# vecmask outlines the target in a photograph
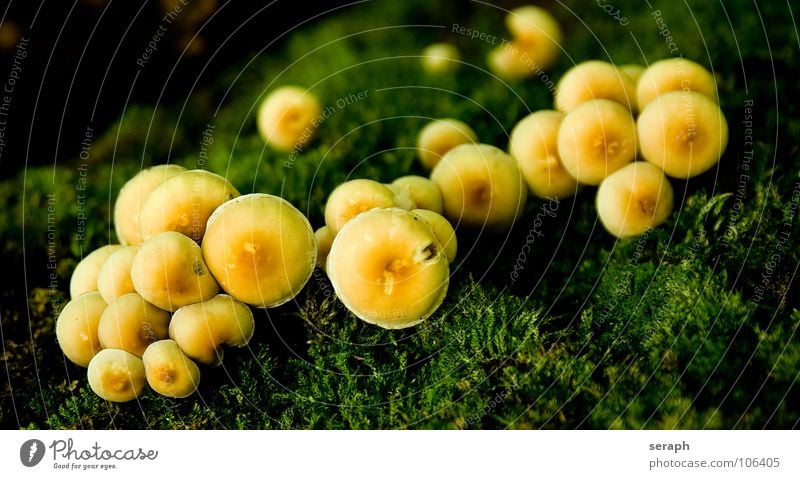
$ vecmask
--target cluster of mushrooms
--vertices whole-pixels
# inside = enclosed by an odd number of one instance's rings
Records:
[[[529,191],[538,198],[557,199],[574,195],[585,185],[598,186],[596,203],[599,219],[610,233],[621,238],[639,235],[665,221],[673,209],[673,190],[665,175],[686,180],[715,166],[727,144],[727,123],[717,103],[715,78],[699,64],[677,57],[645,67],[589,61],[575,65],[557,83],[553,110],[535,111],[518,122],[510,136],[508,152],[480,142],[475,131],[462,121],[450,117],[431,121],[417,134],[417,156],[430,177],[403,176],[386,185],[370,179],[351,179],[332,190],[324,209],[325,224],[314,231],[305,215],[281,197],[258,193],[241,195],[225,178],[204,170],[188,170],[176,165],[160,165],[142,171],[123,186],[115,203],[114,222],[119,244],[103,246],[88,255],[75,267],[70,284],[71,299],[57,319],[57,339],[67,359],[88,369],[89,387],[103,399],[120,402],[138,398],[146,385],[161,395],[178,398],[192,394],[199,387],[200,365],[215,366],[222,362],[223,346],[245,347],[255,329],[252,308],[274,308],[296,297],[318,266],[327,273],[339,300],[358,318],[387,329],[409,328],[431,316],[444,301],[457,248],[456,229],[467,228],[501,231],[510,228],[523,212]],[[489,55],[490,68],[498,75],[519,79],[552,65],[558,54],[561,32],[553,16],[538,7],[522,7],[510,13],[506,23],[515,40]],[[258,131],[267,144],[279,151],[295,152],[305,147],[324,118],[320,99],[302,87],[283,86],[268,94],[257,113]],[[429,73],[444,74],[460,61],[454,45],[436,43],[422,53],[423,66]]]

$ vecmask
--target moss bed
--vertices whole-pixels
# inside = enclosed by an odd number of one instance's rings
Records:
[[[601,7],[611,2],[546,3],[565,29],[564,55],[548,77],[554,82],[572,63],[597,57],[619,63],[644,63],[679,54],[712,68],[719,82],[721,104],[731,128],[731,140],[718,168],[687,182],[673,181],[677,208],[664,226],[638,239],[618,241],[602,230],[593,207],[596,188],[585,188],[576,198],[555,203],[530,198],[524,216],[510,232],[459,231],[460,249],[445,304],[428,322],[404,331],[385,331],[357,320],[335,300],[329,280],[319,270],[292,304],[256,313],[257,332],[249,348],[227,352],[222,367],[203,370],[200,391],[186,400],[172,400],[147,391],[137,402],[107,404],[89,390],[85,371],[64,359],[55,340],[55,319],[68,298],[69,275],[82,255],[115,239],[110,215],[117,190],[142,167],[167,161],[208,169],[227,177],[240,191],[280,194],[306,213],[314,226],[321,226],[324,201],[334,186],[348,178],[363,177],[386,181],[405,174],[424,174],[413,152],[416,133],[429,117],[458,117],[474,127],[482,141],[506,148],[511,127],[529,111],[552,107],[552,93],[544,76],[506,85],[483,70],[491,43],[452,32],[454,23],[504,38],[503,10],[482,3],[378,1],[350,7],[297,28],[278,48],[254,53],[211,83],[159,105],[128,105],[113,128],[95,132],[86,155],[23,170],[0,184],[0,261],[10,273],[0,292],[3,349],[0,425],[9,428],[794,428],[800,416],[800,303],[796,275],[800,259],[800,162],[798,156],[800,82],[794,73],[800,47],[792,13],[783,2],[652,2],[652,8],[637,0],[614,0],[623,23]],[[254,107],[267,91],[282,83],[309,86],[331,109],[311,146],[294,157],[266,149],[255,128]],[[444,40],[456,42],[466,63],[455,76],[432,77],[422,73],[417,56],[426,44]],[[661,25],[669,31],[677,51],[668,42]]]

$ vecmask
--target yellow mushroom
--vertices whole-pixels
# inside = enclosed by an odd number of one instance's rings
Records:
[[[122,245],[140,245],[143,241],[139,233],[139,213],[144,202],[151,192],[167,179],[187,170],[184,167],[172,164],[156,165],[141,171],[126,183],[119,192],[114,208],[114,221],[117,237]]]
[[[82,259],[78,264],[73,271],[70,282],[70,295],[73,299],[78,297],[85,293],[98,290],[98,279],[100,271],[107,258],[114,252],[123,247],[115,243],[98,248]]]
[[[110,304],[119,297],[128,293],[135,292],[130,274],[131,267],[133,259],[138,251],[138,246],[126,246],[115,251],[108,257],[99,271],[97,283],[99,291],[105,301]]]
[[[311,140],[322,113],[322,108],[320,102],[314,94],[303,88],[295,86],[285,86],[277,89],[268,95],[262,103],[258,111],[257,122],[259,133],[266,143],[279,150],[286,151],[299,150]]]
[[[539,198],[554,198],[559,199],[573,196],[580,189],[580,185],[563,166],[558,150],[558,132],[564,117],[564,113],[552,110],[541,110],[528,115],[517,124],[512,131],[509,143],[509,153],[517,162],[530,191]]]
[[[120,297],[108,305],[101,317],[98,326],[98,338],[103,349],[121,349],[140,357],[151,343],[168,337],[168,325],[171,317],[168,312],[160,309],[147,302],[137,293],[130,293]]]
[[[624,106],[631,111],[636,111],[636,86],[632,79],[610,63],[602,61],[593,60],[578,64],[568,70],[557,84],[555,98],[555,105],[557,109],[568,113],[583,103],[593,100],[605,99],[614,101]]]
[[[163,232],[172,231],[184,234],[199,243],[204,235],[208,218],[218,206],[235,197],[239,196],[239,192],[224,178],[216,174],[203,170],[190,170],[168,178],[149,195],[143,204],[139,216],[140,237],[145,241]]]
[[[88,366],[88,381],[91,388],[99,397],[108,401],[117,402],[126,402],[135,399],[140,395],[146,384],[146,376],[142,359],[126,351],[114,349],[104,349],[94,356]]]
[[[652,64],[644,71],[637,84],[637,99],[640,111],[644,109],[647,105],[660,95],[674,91],[694,91],[705,95],[713,101],[718,102],[716,81],[711,73],[702,66],[697,63],[687,59],[680,57],[661,60]]]
[[[411,212],[424,220],[430,226],[433,233],[442,247],[449,263],[451,263],[455,260],[457,252],[457,240],[455,231],[449,221],[442,215],[433,211],[425,209],[416,209]]]
[[[175,341],[168,339],[151,343],[144,352],[142,358],[146,376],[147,382],[154,391],[164,396],[175,398],[184,398],[195,392],[200,382],[200,371],[197,365],[183,353]]]
[[[341,184],[330,194],[325,207],[325,218],[326,224],[334,235],[351,219],[364,212],[374,208],[387,208],[397,206],[394,192],[385,185],[369,179],[354,179]]]
[[[486,227],[497,229],[510,227],[523,211],[526,200],[527,191],[518,166],[510,156],[498,148],[483,144],[460,145],[448,152],[431,174],[431,178],[439,187],[442,193],[445,216],[454,224],[462,224],[468,227]]]
[[[107,305],[98,292],[89,292],[71,300],[62,310],[56,322],[56,336],[59,344],[65,356],[74,363],[83,367],[87,367],[91,359],[102,349],[98,337],[98,323]]]
[[[677,91],[663,94],[647,106],[640,115],[637,122],[641,152],[644,159],[663,169],[666,174],[672,177],[684,179],[696,176],[712,168],[719,160],[727,145],[728,139],[728,126],[724,115],[717,104],[706,95],[691,91]]]
[[[329,254],[335,236],[332,233],[329,227],[323,226],[315,231],[315,240],[317,247],[317,265],[324,271],[326,271],[327,258]]]
[[[490,71],[498,77],[504,80],[511,81],[518,81],[530,77],[539,70],[539,66],[534,60],[526,44],[518,41],[511,41],[497,46],[490,51],[487,56],[487,65]]]
[[[206,301],[185,306],[175,312],[169,326],[169,335],[186,355],[192,359],[206,365],[217,365],[221,363],[223,355],[221,346],[242,347],[246,346],[252,337],[255,326],[253,314],[249,307],[235,300],[230,295],[220,294]]]
[[[202,301],[211,298],[219,291],[219,287],[209,271],[200,248],[191,238],[175,232],[164,232],[148,240],[142,244],[132,263],[131,274],[135,290],[148,302],[166,311],[174,311],[182,306]]]
[[[620,104],[609,100],[593,100],[580,105],[566,115],[561,124],[558,135],[558,148],[562,164],[568,173],[580,183],[592,185],[598,185],[607,176],[633,160],[637,150],[636,125],[630,112]]]
[[[548,69],[555,63],[560,54],[562,39],[561,28],[553,15],[543,8],[527,5],[512,10],[506,17],[506,25],[514,40],[524,45],[533,62],[543,69]]]
[[[600,185],[597,192],[596,205],[599,219],[606,229],[615,236],[622,238],[640,235],[646,231],[663,223],[672,212],[673,204],[673,190],[668,180],[659,168],[649,163],[640,161],[629,164],[607,177]]]
[[[426,47],[422,52],[422,66],[426,72],[436,75],[450,73],[459,69],[460,63],[460,54],[455,45],[448,43],[435,43]]]
[[[475,143],[478,141],[477,135],[472,128],[462,121],[450,118],[444,118],[442,119],[434,120],[425,125],[420,131],[417,138],[417,150],[419,158],[423,165],[428,169],[432,169],[448,151],[457,146],[462,144]]]
[[[429,210],[443,215],[443,204],[442,195],[438,185],[428,178],[412,175],[408,175],[396,179],[392,182],[391,186],[395,191],[399,191],[410,197],[416,208]]]
[[[438,240],[426,222],[416,214],[397,208],[371,210],[356,217],[341,230],[334,240],[328,260],[328,274],[337,296],[348,309],[364,321],[389,329],[396,329],[410,327],[428,318],[441,304],[445,296],[449,280],[449,268],[447,259]]]
[[[305,216],[287,201],[276,196],[256,193],[242,196],[222,205],[209,219],[207,232],[202,244],[203,253],[210,270],[224,291],[237,300],[254,306],[267,308],[280,305],[294,298],[308,281],[313,271],[316,259],[316,248],[314,232]]]

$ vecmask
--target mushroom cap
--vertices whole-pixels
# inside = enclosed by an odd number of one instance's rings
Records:
[[[562,31],[555,17],[548,11],[539,7],[528,5],[513,9],[507,16],[505,21],[508,29],[515,41],[523,44],[534,62],[542,69],[548,69],[553,65],[560,55],[562,39]]]
[[[529,77],[536,73],[538,69],[542,68],[539,63],[535,60],[535,52],[529,49],[527,44],[515,40],[498,46],[489,51],[486,59],[489,70],[501,79],[511,81],[518,81]]]
[[[661,168],[671,177],[684,179],[696,176],[707,171],[716,165],[726,148],[728,140],[728,125],[724,115],[717,104],[706,95],[691,91],[677,91],[663,94],[647,105],[637,120],[640,148],[643,158]]]
[[[526,200],[527,191],[516,161],[503,151],[493,146],[482,144],[467,144],[455,147],[447,153],[431,174],[431,178],[439,187],[442,193],[445,215],[454,225],[462,224],[469,227],[507,228],[522,214]]]
[[[146,376],[142,359],[126,351],[114,349],[104,349],[94,356],[88,366],[88,381],[91,388],[96,394],[107,401],[118,402],[126,402],[137,398],[141,393],[146,383]]]
[[[672,212],[674,200],[673,190],[669,181],[659,168],[647,162],[637,161],[626,166],[608,176],[599,186],[596,199],[596,205],[599,219],[606,229],[615,236],[622,238],[637,236],[663,223]]]
[[[259,107],[257,119],[257,126],[260,134],[266,143],[279,150],[288,151],[301,148],[312,139],[315,128],[314,122],[318,120],[323,112],[320,102],[314,94],[303,88],[295,86],[283,86],[275,90],[266,97]]]
[[[597,185],[607,176],[634,160],[637,150],[636,124],[629,110],[618,103],[609,100],[601,99],[583,103],[566,115],[561,124],[558,135],[558,151],[561,157],[561,162],[567,172],[579,182],[584,184]]]
[[[139,233],[139,215],[143,202],[151,192],[168,178],[182,172],[187,171],[184,167],[173,164],[162,164],[141,171],[123,185],[117,197],[114,208],[114,221],[117,238],[122,245],[140,245],[143,241]]]
[[[577,64],[565,73],[556,86],[555,105],[557,109],[568,113],[583,103],[593,100],[605,99],[615,101],[632,111],[636,111],[636,85],[629,76],[610,63],[596,60],[592,60]]]
[[[443,248],[449,264],[455,260],[457,252],[457,239],[455,231],[449,221],[442,215],[433,211],[424,209],[416,209],[411,211],[424,220],[430,226],[433,233]]]
[[[219,287],[204,261],[201,249],[191,238],[176,232],[167,231],[152,238],[141,245],[132,263],[131,274],[135,290],[148,302],[166,311],[174,311],[182,306],[206,300],[217,294]]]
[[[396,188],[406,193],[416,205],[416,208],[428,210],[441,214],[443,213],[443,203],[442,194],[437,184],[428,178],[414,175],[407,175],[396,179],[391,183],[392,187]]]
[[[175,398],[184,398],[195,392],[200,382],[200,371],[197,365],[187,356],[181,350],[176,342],[170,339],[164,339],[150,344],[144,352],[142,358],[146,376],[147,382],[154,391],[164,396]]]
[[[85,293],[71,300],[62,310],[56,322],[56,336],[59,344],[65,356],[74,363],[83,367],[87,367],[94,356],[102,349],[98,337],[98,324],[103,313],[107,306],[101,295],[97,291]]]
[[[98,290],[106,302],[110,304],[116,299],[121,296],[135,291],[130,274],[131,267],[133,259],[138,251],[138,246],[126,246],[116,250],[110,254],[103,264],[98,274]]]
[[[115,243],[101,247],[93,251],[82,259],[78,264],[73,271],[70,282],[70,297],[74,299],[87,292],[98,290],[98,278],[101,268],[108,257],[114,252],[123,246]]]
[[[525,117],[519,121],[512,131],[509,142],[509,153],[517,162],[524,179],[530,191],[539,198],[555,198],[559,199],[573,196],[580,189],[580,185],[563,166],[558,150],[558,132],[564,117],[564,113],[553,110],[540,110]]]
[[[428,318],[443,303],[449,280],[449,264],[441,246],[428,224],[419,215],[397,208],[371,210],[356,217],[343,228],[334,240],[328,260],[328,274],[337,296],[348,309],[360,319],[387,329],[396,329],[410,327]]]
[[[253,314],[249,307],[226,294],[220,294],[206,301],[185,306],[176,311],[169,326],[169,336],[187,356],[198,362],[209,365],[218,365],[222,359],[222,344],[237,347],[245,347],[253,336],[255,326]]]
[[[444,118],[434,120],[426,124],[420,131],[417,138],[417,153],[422,164],[431,170],[449,150],[461,144],[474,143],[478,141],[477,135],[472,128],[462,121],[451,118]]]
[[[315,240],[317,247],[317,265],[324,271],[326,270],[327,256],[328,258],[333,241],[335,237],[328,226],[323,226],[315,231]]]
[[[705,95],[713,101],[718,104],[718,95],[716,82],[714,76],[700,64],[684,58],[679,57],[660,60],[650,65],[642,74],[637,83],[636,93],[639,109],[643,110],[648,104],[661,95],[674,91],[694,91]]]
[[[182,233],[199,243],[203,237],[208,219],[215,209],[227,201],[238,196],[239,192],[223,177],[205,170],[189,170],[170,177],[153,190],[144,202],[139,214],[140,237],[145,241],[163,232],[170,231]]]
[[[354,179],[341,184],[335,188],[328,198],[325,208],[325,218],[326,224],[331,230],[334,235],[350,220],[363,212],[376,208],[390,208],[396,206],[396,195],[389,187],[376,181],[368,179]]]
[[[424,48],[422,52],[422,65],[426,72],[433,74],[441,74],[451,72],[457,70],[460,66],[460,62],[461,56],[456,46],[450,43],[434,43]]]
[[[289,301],[297,295],[310,278],[314,268],[317,253],[314,232],[305,215],[287,201],[277,196],[257,193],[239,197],[221,206],[209,219],[207,232],[202,244],[203,253],[210,270],[224,291],[237,300],[258,307],[274,307]]]
[[[151,343],[168,337],[168,325],[170,321],[169,313],[147,302],[137,293],[129,293],[118,298],[107,306],[98,323],[98,338],[103,349],[121,349],[140,357]]]

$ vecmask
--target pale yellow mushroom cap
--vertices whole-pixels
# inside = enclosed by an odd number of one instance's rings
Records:
[[[529,77],[541,69],[532,52],[529,50],[527,45],[518,41],[511,42],[502,44],[490,50],[487,56],[487,64],[490,71],[503,80],[518,81]]]
[[[398,178],[393,181],[392,186],[408,195],[416,206],[416,208],[429,210],[443,215],[443,201],[441,192],[437,184],[428,178],[413,175],[409,175]]]
[[[316,248],[314,232],[306,217],[296,208],[284,199],[276,196],[256,193],[242,196],[222,205],[210,218],[207,232],[202,244],[203,253],[209,268],[223,290],[239,301],[258,307],[273,307],[284,303],[295,297],[308,281],[313,271],[316,259]]]
[[[220,346],[225,345],[236,347],[245,347],[253,336],[255,326],[253,314],[249,307],[235,300],[230,295],[220,294],[207,301],[182,307],[174,314],[169,327],[169,335],[186,355],[194,360],[207,365],[218,365],[222,360],[223,353]]]
[[[172,164],[156,165],[141,171],[122,186],[114,206],[114,222],[117,237],[122,245],[140,245],[143,241],[139,233],[139,215],[143,202],[152,191],[167,179],[187,170],[184,167]]]
[[[607,176],[634,160],[637,149],[636,125],[630,111],[618,103],[608,100],[594,100],[580,105],[566,115],[561,124],[558,136],[558,148],[562,164],[568,173],[582,184],[598,185]]]
[[[369,179],[354,179],[341,184],[330,194],[325,207],[325,218],[326,224],[331,230],[334,235],[350,220],[363,212],[376,208],[388,208],[396,206],[395,193],[385,185]]]
[[[327,259],[335,236],[334,236],[329,227],[323,226],[314,232],[317,249],[317,264],[324,272],[326,269]]]
[[[142,244],[134,259],[131,270],[131,275],[135,289],[146,301],[166,311],[174,311],[182,306],[202,301],[216,295],[219,290],[219,286],[209,271],[200,248],[191,238],[175,232],[164,232],[148,240]]]
[[[669,181],[659,168],[649,163],[638,161],[626,166],[607,177],[600,185],[597,192],[596,205],[600,221],[612,235],[622,238],[636,236],[663,223],[673,210],[673,190]]]
[[[131,267],[133,259],[138,251],[138,246],[127,246],[114,251],[106,260],[100,270],[98,276],[98,290],[106,302],[110,304],[119,297],[134,291],[133,283],[130,274]]]
[[[503,151],[493,146],[482,144],[460,145],[447,153],[431,174],[431,178],[439,187],[442,193],[445,215],[453,224],[474,227],[505,228],[510,227],[523,211],[526,200],[527,192],[522,176],[516,161]]]
[[[74,363],[83,367],[87,367],[91,359],[102,349],[98,337],[98,326],[101,316],[107,305],[98,292],[88,292],[71,300],[62,310],[56,322],[56,334],[58,342],[65,356]]]
[[[713,101],[718,102],[716,81],[711,73],[702,66],[697,63],[681,57],[661,60],[652,64],[644,71],[637,84],[637,99],[640,111],[644,109],[647,105],[660,95],[674,91],[694,91],[705,95]]]
[[[146,384],[146,375],[142,360],[138,357],[123,350],[111,349],[104,349],[95,356],[88,365],[88,381],[91,388],[99,397],[108,401],[117,402],[126,402],[135,399],[140,395]]]
[[[197,365],[183,353],[176,342],[169,339],[165,339],[150,344],[144,352],[142,358],[145,370],[147,382],[154,391],[164,396],[175,398],[184,398],[195,392],[200,382],[200,371]]]
[[[312,139],[316,127],[315,123],[320,121],[322,110],[321,104],[315,95],[304,88],[293,86],[285,86],[277,89],[268,95],[262,103],[258,111],[257,124],[259,132],[264,141],[279,150],[288,151],[300,149]]]
[[[690,91],[678,91],[663,94],[649,104],[640,115],[637,121],[641,153],[644,159],[663,169],[666,174],[672,177],[684,179],[696,176],[709,170],[717,163],[724,152],[728,141],[728,125],[723,113],[715,102],[704,94]]]
[[[122,245],[112,244],[98,248],[82,259],[75,268],[71,277],[70,284],[70,297],[74,299],[85,293],[98,290],[98,277],[101,269],[107,258],[114,252],[122,247]]]
[[[411,211],[412,212],[427,222],[435,236],[443,248],[449,263],[451,263],[455,260],[457,253],[457,239],[455,231],[449,221],[442,215],[433,211],[425,209],[416,209]]]
[[[456,70],[460,67],[460,54],[455,45],[448,43],[435,43],[426,47],[422,52],[422,64],[425,71],[432,74],[442,74],[452,72]]]
[[[362,320],[389,329],[409,328],[429,317],[441,304],[446,294],[449,278],[449,264],[441,246],[428,224],[416,214],[398,208],[371,210],[356,217],[343,228],[335,238],[328,261],[328,274],[338,297],[347,308]]]
[[[190,170],[168,178],[149,195],[142,206],[139,216],[140,237],[145,241],[163,232],[172,231],[188,236],[199,243],[204,235],[208,219],[215,209],[227,201],[238,196],[239,192],[223,177],[205,170]]]
[[[168,337],[168,326],[170,319],[169,313],[147,302],[137,293],[129,293],[118,298],[106,308],[101,317],[98,326],[98,336],[101,346],[105,349],[121,349],[140,357],[151,343]]]
[[[630,77],[608,62],[593,60],[578,64],[568,70],[557,84],[555,98],[555,106],[559,111],[569,112],[586,101],[605,99],[614,101],[624,106],[629,110],[636,111],[636,85]]]
[[[450,118],[444,118],[431,121],[424,126],[420,131],[417,138],[418,157],[424,166],[430,169],[434,167],[446,153],[455,147],[462,144],[475,143],[478,141],[477,135],[472,128],[462,121]]]
[[[580,185],[563,166],[558,150],[558,132],[564,117],[564,113],[552,110],[543,110],[532,113],[519,121],[512,131],[509,143],[509,151],[511,155],[517,162],[530,191],[539,198],[554,198],[559,199],[573,196],[580,189]]]
[[[515,41],[525,45],[534,61],[543,69],[547,69],[553,65],[560,55],[562,39],[562,31],[555,17],[548,11],[539,7],[529,5],[514,9],[506,16],[506,25]]]

